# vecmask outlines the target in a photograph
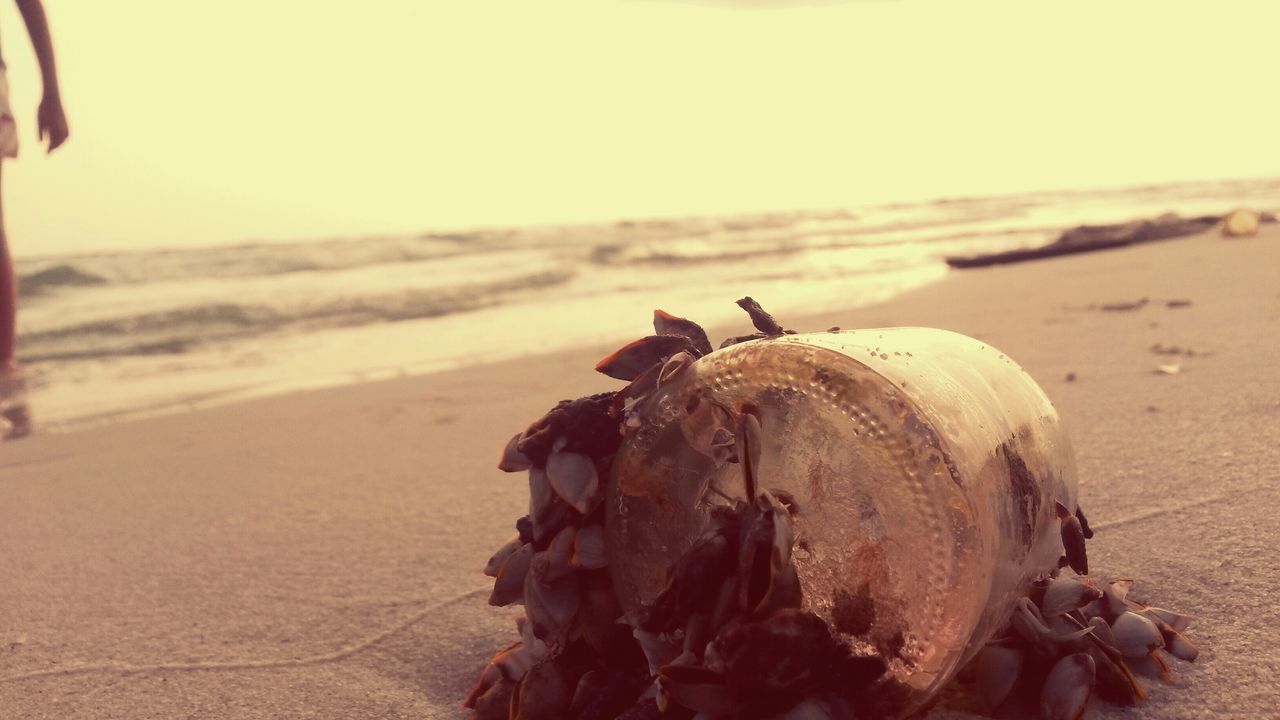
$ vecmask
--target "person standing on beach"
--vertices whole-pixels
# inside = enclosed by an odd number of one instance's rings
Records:
[[[0,200],[0,436],[7,438],[21,436],[30,432],[30,419],[22,398],[22,385],[15,359],[17,285],[12,258],[3,224],[3,204]],[[69,134],[68,127],[61,101],[52,43],[45,12],[41,0],[15,0],[34,48],[43,80],[43,96],[37,112],[38,137],[48,139],[48,152],[52,152],[64,143]],[[0,57],[0,159],[17,157],[18,145],[15,120],[10,108],[4,62]]]

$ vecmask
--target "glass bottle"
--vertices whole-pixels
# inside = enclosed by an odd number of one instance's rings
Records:
[[[1073,453],[1057,414],[1044,392],[1013,360],[982,341],[939,329],[888,328],[790,335],[746,342],[714,352],[688,367],[635,406],[605,494],[609,561],[619,599],[632,615],[662,592],[668,569],[704,530],[710,506],[744,496],[739,465],[718,465],[688,444],[680,427],[696,397],[730,408],[754,405],[764,433],[758,483],[794,500],[796,542],[793,554],[807,609],[819,614],[857,654],[879,653],[888,664],[887,678],[874,689],[899,718],[923,708],[1006,620],[1033,580],[1054,568],[1063,551],[1055,503],[1076,509],[1076,482]]]

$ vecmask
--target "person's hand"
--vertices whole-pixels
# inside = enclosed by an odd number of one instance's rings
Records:
[[[49,143],[48,152],[52,152],[64,143],[69,135],[68,126],[59,95],[46,93],[41,102],[38,109],[38,126],[39,138],[43,141],[47,136]]]

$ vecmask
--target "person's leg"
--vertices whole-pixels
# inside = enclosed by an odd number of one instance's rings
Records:
[[[0,196],[0,381],[13,370],[15,354],[17,288],[15,272],[4,229],[2,196]]]
[[[30,415],[25,402],[23,383],[16,366],[15,352],[17,286],[14,268],[3,225],[2,201],[0,201],[0,440],[14,439],[29,434],[32,428]]]

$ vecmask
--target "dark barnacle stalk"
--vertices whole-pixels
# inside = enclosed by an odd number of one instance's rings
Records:
[[[787,494],[763,487],[760,476],[761,426],[757,409],[745,403],[731,408],[703,395],[692,398],[678,430],[686,444],[717,467],[738,464],[744,491],[735,499],[710,486],[702,499],[708,519],[700,534],[667,569],[664,589],[640,611],[625,615],[607,565],[603,479],[610,477],[623,433],[641,425],[636,406],[713,350],[704,330],[697,323],[657,310],[653,334],[628,344],[596,364],[599,372],[627,383],[621,390],[561,402],[508,442],[497,467],[508,472],[527,471],[530,495],[529,512],[516,523],[516,535],[491,558],[484,572],[495,579],[491,605],[523,604],[526,614],[517,621],[520,640],[493,657],[464,703],[478,720],[507,719],[629,720],[663,718],[862,718],[901,714],[880,651],[855,650],[837,636],[824,618],[807,610],[793,558],[797,502]],[[1191,662],[1199,651],[1183,636],[1188,617],[1128,599],[1129,582],[1119,581],[1099,589],[1088,576],[1085,540],[1093,536],[1081,510],[1057,505],[1064,554],[1059,570],[1070,567],[1077,575],[1050,573],[1020,601],[1007,627],[976,656],[969,670],[983,711],[1041,713],[1048,718],[1078,718],[1094,693],[1116,704],[1135,705],[1146,696],[1136,676],[1145,669],[1167,673],[1166,654]],[[749,296],[738,301],[758,332],[726,340],[721,346],[791,334]]]
[[[757,332],[753,334],[734,337],[725,340],[719,347],[722,348],[748,341],[753,340],[780,336],[784,334],[795,334],[795,331],[786,330],[752,298],[748,296],[737,301],[738,305],[748,313]]]

